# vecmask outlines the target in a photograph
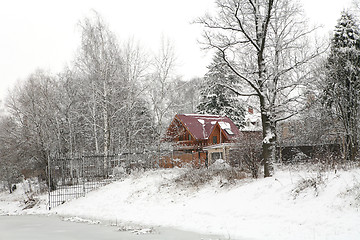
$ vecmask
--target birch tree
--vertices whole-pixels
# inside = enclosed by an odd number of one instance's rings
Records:
[[[87,18],[81,22],[82,36],[81,45],[76,64],[75,72],[79,72],[80,80],[83,85],[79,90],[86,109],[81,109],[84,118],[88,129],[90,125],[91,133],[93,142],[92,146],[96,153],[103,153],[106,157],[111,153],[124,153],[128,154],[143,150],[149,144],[145,141],[151,139],[152,135],[152,131],[148,131],[153,125],[148,110],[148,106],[144,100],[145,85],[144,81],[149,65],[147,54],[141,49],[140,45],[135,43],[133,39],[130,39],[121,45],[114,34],[104,22],[97,13],[91,18]],[[107,167],[105,161],[104,163],[105,170]]]
[[[312,30],[308,30],[301,11],[301,7],[289,0],[217,0],[217,13],[214,17],[208,14],[196,21],[204,27],[204,37],[206,46],[221,52],[222,57],[234,74],[240,78],[240,84],[228,84],[229,89],[241,96],[256,96],[260,108],[263,132],[262,151],[265,178],[271,176],[273,170],[272,163],[276,161],[276,123],[297,114],[295,104],[300,94],[299,87],[305,81],[307,74],[306,64],[320,54],[316,51],[308,51],[308,36]]]
[[[108,28],[99,15],[95,13],[93,18],[85,18],[80,25],[82,32],[81,41],[81,45],[78,57],[75,64],[85,77],[84,85],[89,86],[84,94],[86,97],[90,91],[90,98],[86,103],[91,114],[88,118],[93,128],[93,137],[96,153],[100,153],[100,141],[99,136],[103,136],[101,144],[103,148],[102,153],[106,156],[110,155],[111,145],[111,116],[116,109],[112,108],[111,101],[117,84],[119,84],[122,62],[119,46],[115,36]],[[108,168],[106,157],[104,163],[104,170]]]

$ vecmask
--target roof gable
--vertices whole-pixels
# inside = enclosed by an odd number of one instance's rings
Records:
[[[222,129],[224,134],[228,139],[232,139],[238,136],[239,130],[233,122],[229,118],[225,116],[215,115],[211,115],[189,114],[176,114],[175,119],[179,120],[189,132],[196,140],[205,140],[209,138],[215,127],[217,124]]]

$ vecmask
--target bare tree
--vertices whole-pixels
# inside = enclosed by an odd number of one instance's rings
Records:
[[[108,28],[99,15],[95,11],[94,18],[85,18],[80,25],[82,30],[81,45],[79,55],[76,62],[77,66],[86,77],[87,83],[90,87],[91,99],[88,103],[91,115],[89,120],[92,122],[95,147],[95,152],[100,153],[98,136],[99,126],[102,131],[103,141],[102,140],[103,153],[109,156],[111,144],[111,121],[110,117],[114,109],[110,105],[112,97],[114,93],[115,87],[119,82],[121,73],[122,61],[118,44],[115,36]],[[107,159],[104,160],[104,169],[107,169]],[[100,126],[99,112],[102,116]]]
[[[155,57],[152,65],[153,69],[151,73],[148,78],[148,94],[154,118],[156,138],[157,144],[157,150],[160,155],[161,141],[162,135],[163,135],[166,123],[170,118],[169,116],[172,115],[171,109],[172,109],[175,103],[171,97],[174,92],[173,84],[175,79],[173,72],[175,65],[175,57],[174,50],[173,46],[169,40],[163,37],[162,36],[160,48],[158,53]]]
[[[22,151],[20,155],[23,160],[35,162],[31,168],[36,175],[44,179],[46,178],[45,172],[50,154],[61,145],[62,137],[61,129],[62,127],[60,123],[61,118],[59,112],[54,103],[57,102],[56,98],[57,83],[56,78],[40,70],[29,76],[23,84],[17,86],[8,98],[6,103],[8,111],[16,126],[16,134],[14,143]]]
[[[238,167],[246,171],[250,172],[253,178],[258,178],[260,170],[261,162],[261,135],[259,132],[243,131],[240,135],[237,140],[234,148],[230,152],[230,165],[234,167]]]
[[[90,130],[93,141],[93,147],[96,153],[103,153],[107,156],[111,153],[131,153],[143,151],[149,143],[152,136],[152,131],[148,131],[153,126],[148,109],[149,107],[144,98],[146,85],[144,82],[148,71],[149,65],[148,56],[134,40],[130,39],[123,44],[119,44],[115,36],[97,13],[93,18],[87,18],[81,23],[82,33],[82,39],[80,51],[76,63],[75,72],[79,72],[79,79],[82,83],[82,87],[79,91],[86,109],[79,109],[85,119],[87,127],[91,126]],[[149,140],[147,144],[145,140]],[[105,168],[107,167],[104,161]]]
[[[23,159],[21,157],[22,150],[20,145],[19,130],[15,121],[11,117],[7,116],[0,116],[0,177],[0,181],[5,182],[10,194],[13,190],[13,184],[17,183],[21,175],[21,170],[24,169]]]
[[[148,55],[141,49],[140,45],[135,43],[133,39],[129,39],[122,48],[123,70],[121,76],[123,80],[123,87],[121,87],[127,91],[119,91],[116,96],[116,99],[123,99],[122,104],[113,100],[113,105],[123,106],[121,108],[117,107],[117,110],[112,117],[116,119],[115,120],[117,127],[114,126],[117,132],[115,138],[118,138],[118,146],[121,146],[120,152],[134,153],[144,151],[152,141],[150,140],[153,136],[152,131],[153,126],[149,109],[150,108],[144,97],[146,90],[145,80],[149,66]]]
[[[205,29],[204,33],[205,43],[208,47],[216,49],[221,52],[230,69],[240,78],[242,84],[236,85],[227,84],[232,91],[241,96],[256,96],[260,107],[263,131],[262,152],[264,163],[264,177],[272,176],[272,163],[276,161],[276,122],[292,117],[297,112],[295,107],[301,92],[300,88],[307,76],[306,64],[314,58],[319,55],[319,51],[309,51],[307,36],[313,31],[307,29],[300,7],[290,0],[217,0],[218,13],[216,17],[208,15],[197,20],[196,22],[202,24]]]

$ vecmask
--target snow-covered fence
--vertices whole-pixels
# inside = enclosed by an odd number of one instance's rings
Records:
[[[123,154],[109,155],[111,156],[99,155],[84,156],[73,158],[65,158],[55,157],[49,159],[48,168],[49,209],[50,209],[64,203],[69,200],[83,196],[90,191],[91,191],[107,184],[110,182],[122,177],[124,174],[128,174],[133,169],[146,168],[150,166],[149,164],[151,155],[144,153],[121,153]]]
[[[108,156],[101,155],[97,156],[84,156],[76,158],[54,158],[49,160],[49,172],[48,170],[49,178],[49,209],[50,209],[64,203],[69,200],[84,196],[88,192],[103,186],[116,179],[112,174],[112,169],[122,164],[126,160],[117,155]]]

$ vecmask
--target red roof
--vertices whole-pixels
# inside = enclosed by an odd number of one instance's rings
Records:
[[[229,118],[225,116],[215,115],[211,115],[189,114],[178,114],[174,117],[177,119],[183,124],[196,140],[204,140],[208,139],[213,130],[218,123],[221,128],[228,139],[232,139],[238,136],[240,132],[236,126]]]

